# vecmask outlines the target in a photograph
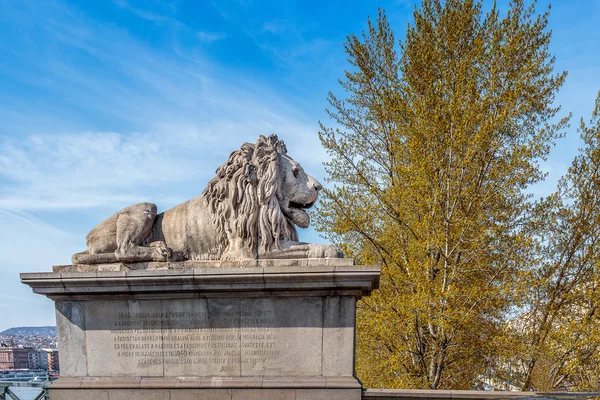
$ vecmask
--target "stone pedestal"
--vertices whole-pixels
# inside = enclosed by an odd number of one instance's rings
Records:
[[[95,266],[57,266],[52,273],[21,273],[21,280],[36,292],[55,300],[62,377],[51,385],[51,400],[92,399],[155,399],[159,400],[218,399],[361,399],[361,387],[354,375],[354,345],[356,300],[377,288],[380,268],[353,265],[349,259],[305,259],[301,260],[264,260],[245,262],[192,261],[177,263],[112,264]]]

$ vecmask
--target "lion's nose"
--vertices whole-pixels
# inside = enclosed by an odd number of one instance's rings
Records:
[[[314,189],[318,191],[322,190],[323,188],[322,186],[316,179],[312,178],[312,181]]]

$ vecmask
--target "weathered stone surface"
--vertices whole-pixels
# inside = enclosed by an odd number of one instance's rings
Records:
[[[84,399],[103,400],[109,400],[108,390],[92,390],[94,391],[71,389],[66,390],[56,389],[51,389],[51,396],[52,400],[80,400]]]
[[[323,329],[323,346],[322,375],[327,376],[351,376],[354,372],[355,319],[356,299],[350,296],[329,296],[324,299]]]
[[[139,389],[135,390],[129,389],[116,389],[112,390],[109,390],[109,400],[162,400],[169,399],[170,391],[166,389]]]
[[[140,203],[127,207],[99,224],[86,237],[87,251],[73,255],[73,264],[98,264],[115,263],[116,270],[121,269],[120,263],[131,262],[198,260],[234,260],[264,258],[337,258],[342,256],[335,246],[299,243],[296,227],[307,228],[311,219],[305,210],[313,206],[322,187],[313,177],[306,174],[301,166],[288,155],[285,144],[273,134],[267,138],[261,135],[255,144],[245,143],[217,170],[217,176],[211,180],[201,195],[158,215],[156,205],[151,203]],[[110,267],[103,266],[98,269],[115,270]]]
[[[357,399],[361,392],[361,386],[354,377],[278,377],[258,376],[256,377],[173,377],[169,378],[133,377],[128,378],[120,377],[62,378],[52,384],[51,389],[51,395],[58,393],[68,399],[72,399],[63,393],[71,392],[77,394],[81,399],[88,398],[95,398],[96,393],[109,394],[109,400],[135,397],[138,392],[145,393],[151,391],[165,395],[164,399],[183,400],[199,398],[220,400],[234,398],[234,393],[239,397],[243,395],[249,398],[275,399],[286,398],[294,392],[294,399]]]
[[[322,298],[305,298],[291,297],[287,298],[242,299],[241,341],[242,361],[242,376],[316,376],[321,375],[322,341]]]
[[[292,265],[268,263],[253,268],[233,268],[132,269],[125,271],[58,272],[45,274],[22,274],[22,280],[33,287],[35,291],[56,299],[58,332],[63,354],[62,377],[51,386],[52,399],[90,398],[121,399],[160,394],[167,398],[185,400],[198,395],[219,400],[238,398],[282,399],[358,398],[361,388],[353,373],[355,312],[356,298],[369,293],[379,282],[379,268],[354,266],[350,263],[317,263],[305,258],[305,264],[284,260]]]
[[[85,318],[84,303],[80,302],[57,302],[55,306],[58,332],[58,346],[60,350],[61,368],[61,373],[66,376],[87,376],[87,362],[86,364],[87,351],[85,337]]]
[[[190,317],[172,320],[162,331],[163,344],[165,353],[163,357],[164,369],[164,376],[240,376],[239,328],[240,324],[240,299],[212,299],[195,301],[185,300],[162,301],[162,309],[166,314],[175,315],[185,315]],[[167,346],[173,346],[170,350],[171,355],[167,354]]]
[[[352,258],[297,258],[295,259],[266,259],[244,260],[206,260],[171,262],[145,262],[123,263],[59,265],[53,266],[53,272],[76,272],[115,271],[133,271],[156,270],[176,270],[228,268],[261,268],[282,267],[304,267],[327,266],[338,267],[355,265]]]
[[[342,375],[352,376],[353,356],[332,356],[332,353],[345,352],[353,353],[353,333],[354,320],[351,312],[353,303],[347,298],[327,297],[267,297],[269,298],[219,299],[118,300],[71,302],[70,315],[75,317],[72,321],[64,316],[59,322],[59,332],[77,332],[76,340],[65,344],[66,354],[72,353],[79,347],[86,348],[85,364],[87,368],[68,366],[63,376],[120,377],[166,377],[199,376],[225,377],[256,376],[310,377]],[[77,359],[75,365],[82,366]],[[66,303],[59,303],[63,309]]]
[[[108,301],[88,302],[85,307],[86,313],[85,317],[88,373],[91,376],[163,376],[161,325],[153,325],[154,320],[149,318],[135,317],[142,315],[153,315],[161,312],[161,301],[117,301]]]
[[[232,400],[295,400],[296,393],[294,389],[264,389],[260,390],[254,389],[232,389]]]
[[[82,377],[80,380],[79,388],[86,388],[117,389],[136,389],[141,387],[142,377],[118,377],[114,378],[106,377]],[[59,387],[64,388],[69,387],[63,383],[64,379],[62,378],[57,382]]]
[[[209,389],[195,390],[171,390],[169,400],[200,400],[198,399],[207,400],[231,400],[232,396],[232,391],[228,389]]]
[[[51,400],[80,400],[84,399],[103,400],[195,400],[199,399],[206,400],[361,400],[361,389],[340,389],[336,390],[318,389],[294,389],[278,388],[264,389],[257,388],[235,389],[74,389],[68,390],[51,388]]]
[[[191,300],[175,300],[88,302],[86,306],[88,322],[87,340],[89,373],[94,376],[240,376],[239,339],[239,299]],[[222,354],[225,350],[235,352],[234,356]]]
[[[320,264],[316,263],[308,266],[267,266],[252,268],[209,268],[86,272],[21,273],[22,282],[31,286],[36,293],[45,295],[54,300],[147,299],[182,297],[192,298],[209,297],[261,297],[288,296],[292,293],[303,296],[349,295],[360,298],[379,286],[380,267],[370,266],[338,265]]]
[[[361,400],[361,390],[353,389],[330,390],[316,389],[297,389],[296,392],[295,400]]]

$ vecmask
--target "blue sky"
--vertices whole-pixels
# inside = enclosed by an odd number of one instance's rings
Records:
[[[322,162],[328,159],[317,138],[318,120],[325,120],[327,91],[340,92],[337,83],[347,65],[342,45],[347,34],[360,32],[366,25],[366,18],[376,16],[378,5],[385,9],[399,39],[403,37],[406,25],[411,21],[415,1],[254,1],[250,0],[214,1],[115,1],[0,0],[0,255],[0,331],[13,326],[54,325],[53,303],[18,282],[19,272],[50,271],[52,265],[69,263],[72,253],[85,249],[84,236],[93,226],[122,207],[142,201],[154,201],[162,211],[200,193],[218,165],[241,143],[255,140],[260,133],[277,133],[285,140],[292,156],[317,178],[323,178]],[[574,127],[580,116],[589,117],[600,82],[600,3],[596,0],[554,1],[550,22],[554,33],[552,47],[558,70],[569,70],[569,77],[557,100],[566,112],[574,112]],[[574,128],[566,138],[560,141],[544,167],[550,175],[547,182],[533,189],[538,194],[548,193],[568,166],[580,145]],[[301,232],[301,240],[327,242],[310,229]]]

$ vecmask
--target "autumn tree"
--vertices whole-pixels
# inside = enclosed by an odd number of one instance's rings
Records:
[[[518,363],[522,375],[521,386],[523,390],[560,390],[564,389],[593,390],[600,387],[600,263],[600,92],[589,124],[581,120],[579,132],[584,145],[564,177],[559,182],[556,192],[538,203],[528,228],[531,236],[536,238],[536,261],[523,279],[523,312],[511,321],[509,333],[516,335],[511,360]]]
[[[554,139],[561,134],[565,119],[553,124],[559,108],[552,106],[556,92],[564,81],[565,73],[554,73],[554,60],[549,51],[548,13],[538,15],[533,6],[526,7],[522,0],[514,0],[503,17],[495,4],[485,14],[481,0],[423,0],[403,41],[398,43],[383,11],[361,36],[349,35],[345,48],[351,67],[340,82],[344,95],[329,94],[331,126],[321,125],[320,139],[332,158],[325,166],[332,189],[326,192],[317,217],[317,227],[361,264],[382,264],[381,289],[359,303],[357,337],[357,370],[360,378],[368,387],[471,389],[493,355],[504,316],[510,309],[521,271],[533,262],[528,250],[531,241],[524,228],[531,209],[526,189],[545,177],[537,163],[546,156]]]

